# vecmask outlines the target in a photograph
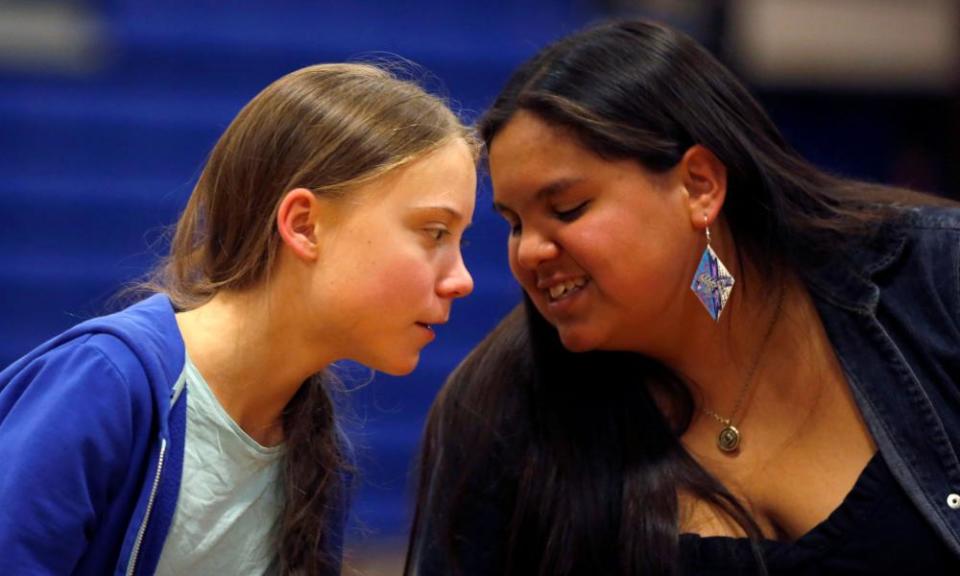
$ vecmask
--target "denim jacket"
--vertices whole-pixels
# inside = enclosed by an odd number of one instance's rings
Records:
[[[956,556],[960,557],[960,327],[960,209],[924,208],[913,209],[903,220],[886,228],[874,241],[816,272],[808,279],[819,313],[868,427],[887,465],[914,504]]]

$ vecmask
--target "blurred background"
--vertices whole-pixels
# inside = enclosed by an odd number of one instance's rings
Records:
[[[512,69],[546,43],[595,21],[633,15],[661,19],[694,35],[746,80],[795,147],[817,164],[844,175],[914,187],[954,197],[960,195],[960,90],[960,2],[953,0],[552,0],[454,2],[440,0],[343,2],[295,0],[280,1],[0,0],[0,368],[71,324],[111,310],[110,297],[148,271],[166,249],[164,232],[176,219],[214,142],[241,106],[269,82],[294,69],[316,62],[375,59],[396,53],[430,70],[429,89],[445,94],[469,122],[490,103]],[[426,411],[448,372],[520,297],[505,264],[506,227],[492,211],[488,183],[482,180],[478,207],[465,256],[477,283],[474,295],[460,303],[413,375],[400,379],[354,371],[362,383],[351,394],[353,435],[359,448],[362,477],[348,540],[349,572],[372,576],[400,574],[404,538],[411,518],[412,464]]]

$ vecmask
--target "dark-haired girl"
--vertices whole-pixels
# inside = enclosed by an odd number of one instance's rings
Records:
[[[496,208],[510,224],[508,250],[511,269],[526,299],[454,372],[432,408],[424,442],[418,508],[407,563],[408,574],[608,575],[613,574],[956,574],[960,564],[960,209],[924,194],[832,177],[809,164],[791,150],[759,105],[732,74],[687,36],[658,24],[628,21],[594,27],[551,44],[517,70],[482,121]]]

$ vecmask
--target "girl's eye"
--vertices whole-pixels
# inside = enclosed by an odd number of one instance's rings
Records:
[[[553,211],[555,216],[562,221],[570,221],[574,220],[580,216],[588,205],[589,201],[585,201],[570,209],[564,210],[554,209]]]
[[[451,233],[447,230],[442,228],[432,228],[424,230],[433,240],[438,242],[444,239],[448,235]]]

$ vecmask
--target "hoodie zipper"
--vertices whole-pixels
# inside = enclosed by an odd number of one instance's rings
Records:
[[[159,485],[161,474],[163,468],[167,443],[165,439],[161,439],[161,444],[157,468],[147,505],[144,517],[138,531],[126,573],[127,576],[133,576],[145,533]]]

